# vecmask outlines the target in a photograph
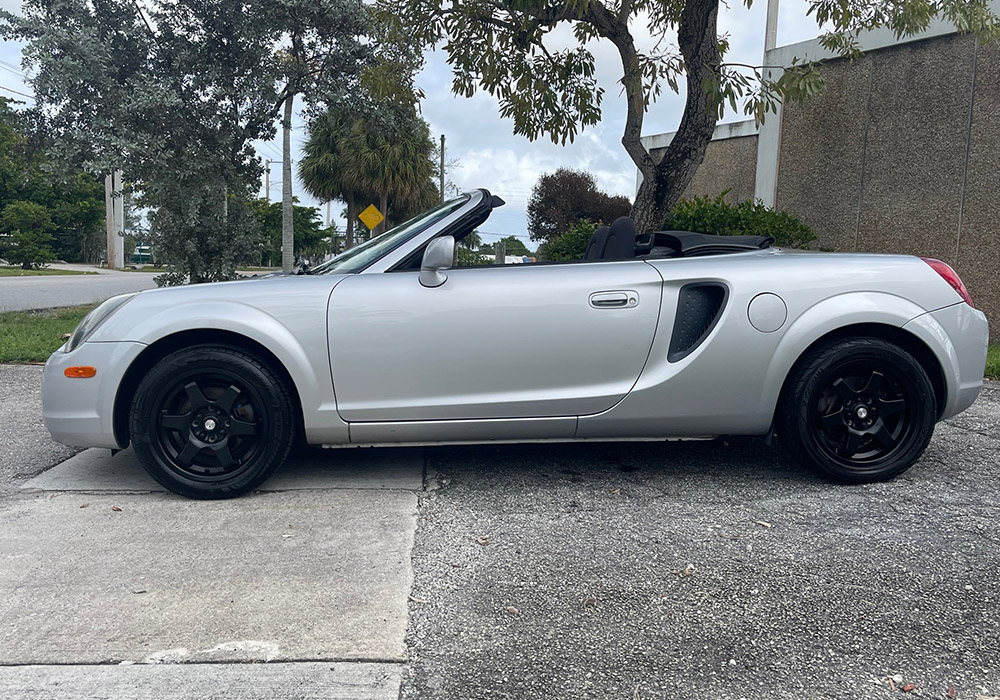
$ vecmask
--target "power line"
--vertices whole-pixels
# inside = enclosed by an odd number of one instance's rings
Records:
[[[0,90],[4,90],[35,101],[36,98],[32,95],[28,94],[0,85]]]
[[[0,60],[0,67],[20,77],[26,77],[24,73],[11,64],[4,61]]]

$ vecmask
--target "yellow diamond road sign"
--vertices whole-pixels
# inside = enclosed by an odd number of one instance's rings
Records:
[[[358,217],[366,226],[370,230],[372,230],[380,224],[384,219],[383,214],[376,208],[374,204],[370,204],[364,211],[360,213]]]

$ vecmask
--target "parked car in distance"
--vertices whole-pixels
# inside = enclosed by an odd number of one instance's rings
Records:
[[[131,263],[142,264],[151,264],[153,261],[151,246],[145,245],[138,245],[130,256],[129,260]]]
[[[143,466],[164,487],[193,498],[227,498],[259,487],[284,461],[298,435],[310,444],[334,447],[495,442],[622,440],[775,433],[792,454],[836,481],[854,483],[890,479],[914,464],[929,442],[936,422],[969,408],[980,392],[987,347],[987,323],[953,270],[939,261],[903,255],[844,254],[779,250],[763,237],[720,237],[672,231],[636,237],[632,221],[624,217],[594,234],[584,260],[455,268],[456,242],[483,224],[502,200],[481,189],[450,200],[304,274],[161,289],[114,297],[93,310],[45,366],[43,386],[44,422],[55,439],[66,444],[121,450],[132,444]]]

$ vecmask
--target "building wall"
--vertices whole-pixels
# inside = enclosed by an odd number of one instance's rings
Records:
[[[832,60],[823,69],[828,84],[821,95],[802,104],[783,105],[774,205],[798,215],[816,231],[819,247],[850,251],[907,253],[939,258],[954,266],[965,281],[978,307],[986,312],[995,328],[1000,330],[1000,257],[994,237],[1000,229],[1000,68],[1000,45],[982,45],[973,37],[952,34],[871,51],[856,61]]]
[[[705,159],[685,192],[685,197],[702,196],[716,197],[725,190],[730,190],[724,199],[731,203],[752,199],[754,195],[757,160],[757,135],[751,135],[712,140],[707,149]],[[664,149],[652,149],[651,153],[657,158]]]

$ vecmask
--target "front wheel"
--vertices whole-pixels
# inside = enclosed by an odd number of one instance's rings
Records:
[[[862,483],[888,480],[905,471],[921,456],[931,437],[936,420],[936,403],[930,380],[921,365],[905,350],[887,341],[867,338],[851,338],[820,347],[812,351],[796,365],[786,383],[777,419],[778,436],[789,451],[833,479],[845,483]]]
[[[173,492],[197,499],[219,499],[240,496],[264,482],[285,460],[294,439],[294,414],[288,390],[267,365],[252,355],[238,348],[218,345],[199,345],[180,350],[159,361],[139,384],[130,412],[130,433],[139,461],[156,481]]]

